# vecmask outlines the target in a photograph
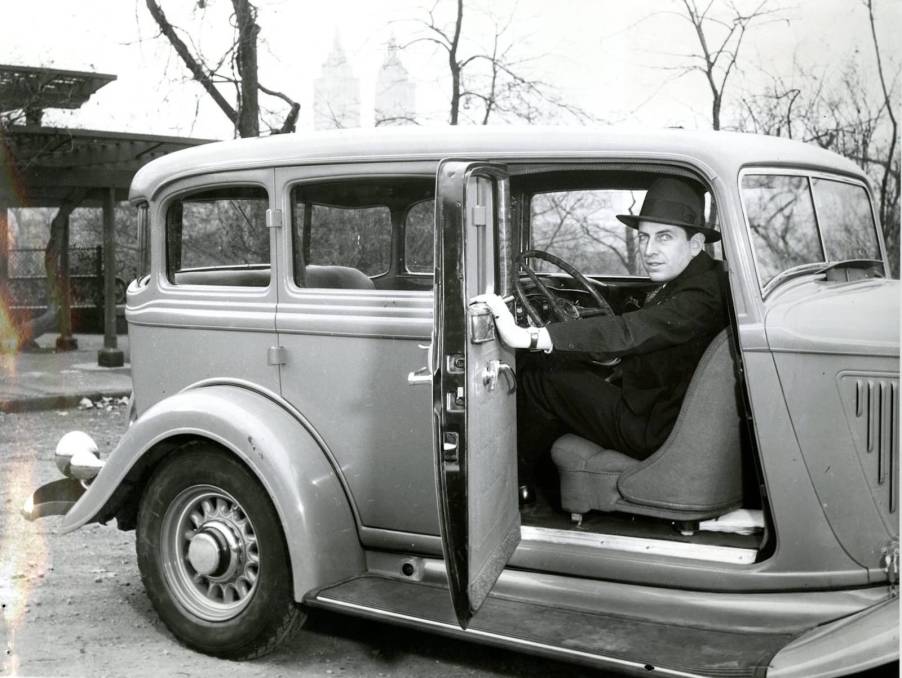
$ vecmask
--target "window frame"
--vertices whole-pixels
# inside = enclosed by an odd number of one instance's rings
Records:
[[[270,275],[266,285],[239,285],[207,284],[176,281],[170,265],[170,240],[169,217],[170,211],[175,204],[191,195],[216,190],[232,188],[261,188],[266,197],[266,214],[270,213],[273,204],[272,187],[268,182],[257,179],[238,177],[232,179],[215,181],[216,176],[206,176],[196,183],[192,181],[165,196],[161,203],[159,210],[162,227],[162,250],[160,276],[167,286],[180,289],[191,288],[210,290],[267,290],[274,285],[276,274],[276,261],[277,253],[274,248],[271,233],[272,229],[266,226],[267,238],[269,249],[269,260],[267,264],[240,264],[212,267],[217,269],[236,268],[244,268],[249,270],[255,268],[268,267]],[[194,270],[201,270],[205,267],[194,267]]]
[[[512,223],[512,230],[516,240],[515,249],[519,253],[529,248],[532,236],[531,201],[534,195],[565,190],[584,190],[555,188],[550,190],[525,191],[517,185],[519,177],[561,172],[614,173],[631,172],[651,176],[664,175],[694,181],[702,185],[713,204],[715,219],[713,223],[725,241],[732,237],[724,229],[726,218],[726,197],[716,186],[716,177],[704,167],[685,159],[659,158],[628,158],[617,155],[607,159],[594,158],[582,160],[564,159],[557,161],[536,159],[511,161],[507,163],[511,185],[511,206],[518,195],[527,198],[514,214],[515,219]],[[623,275],[587,274],[591,278],[600,278],[615,283],[649,283],[648,274]],[[719,260],[728,261],[727,246],[722,242],[713,245],[720,248]],[[553,272],[546,275],[554,277],[561,274]],[[596,187],[587,190],[612,190]]]
[[[884,270],[884,275],[888,275],[887,257],[881,225],[877,217],[873,196],[869,183],[863,179],[819,169],[808,169],[796,167],[784,167],[769,165],[749,165],[741,168],[737,175],[736,186],[746,239],[751,255],[756,281],[761,299],[766,300],[782,283],[779,273],[765,284],[761,283],[761,264],[754,243],[754,239],[750,224],[748,212],[743,195],[743,180],[746,175],[802,176],[807,179],[808,189],[818,235],[818,240],[823,257],[822,262],[812,262],[812,265],[829,263],[821,229],[812,179],[820,179],[849,184],[864,189],[869,202],[872,221],[879,248],[881,260]]]
[[[295,206],[294,191],[299,186],[311,186],[358,181],[363,182],[385,182],[397,179],[427,181],[432,183],[434,201],[436,175],[434,170],[428,172],[402,169],[386,168],[386,171],[374,171],[368,172],[354,171],[318,174],[294,178],[285,182],[281,189],[285,206],[284,227],[287,231],[286,248],[287,267],[285,278],[288,290],[294,293],[308,293],[346,295],[350,293],[374,296],[389,294],[432,294],[432,285],[427,289],[386,289],[377,286],[373,289],[349,289],[300,286],[296,278],[296,242],[297,236],[293,216]],[[403,221],[397,229],[392,220],[389,250],[389,269],[369,278],[375,282],[381,278],[392,276],[432,281],[433,273],[411,272],[406,270],[405,225]],[[434,241],[435,218],[433,214],[433,237]]]

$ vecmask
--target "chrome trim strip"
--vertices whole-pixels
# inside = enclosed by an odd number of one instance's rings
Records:
[[[522,526],[521,531],[521,538],[525,541],[550,544],[585,546],[620,551],[689,559],[738,564],[749,564],[754,562],[757,553],[755,549],[700,544],[614,535]]]
[[[619,659],[517,638],[471,628],[463,629],[455,625],[411,616],[338,600],[318,595],[314,600],[333,606],[409,623],[418,627],[429,627],[441,629],[452,634],[462,636],[474,636],[491,640],[504,645],[513,645],[540,650],[546,653],[589,660],[593,662],[621,668],[625,667],[646,672],[653,670],[656,675],[665,675],[686,678],[705,678],[700,674],[691,673],[654,666],[650,670],[648,664]]]

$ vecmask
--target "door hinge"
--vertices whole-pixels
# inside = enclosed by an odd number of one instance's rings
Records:
[[[267,228],[282,228],[282,210],[278,209],[266,209],[266,224]]]
[[[471,208],[471,222],[473,225],[478,227],[487,225],[488,219],[487,207],[483,205],[476,205]]]
[[[267,351],[267,361],[268,365],[273,366],[284,365],[287,361],[287,354],[286,349],[282,346],[270,346]]]

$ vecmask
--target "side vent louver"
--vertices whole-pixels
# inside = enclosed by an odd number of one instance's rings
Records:
[[[874,475],[869,480],[887,493],[888,509],[890,514],[895,513],[898,502],[897,474],[899,435],[899,397],[897,380],[878,377],[846,375],[843,380],[855,379],[854,404],[856,442],[863,448],[865,466]]]

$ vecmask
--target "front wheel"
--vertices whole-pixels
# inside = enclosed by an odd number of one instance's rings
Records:
[[[278,517],[269,498],[255,477],[240,462],[214,447],[198,444],[184,448],[153,474],[142,498],[137,525],[137,558],[146,591],[162,620],[178,639],[200,652],[231,659],[248,659],[271,651],[303,622],[305,615],[293,600],[289,557]]]

